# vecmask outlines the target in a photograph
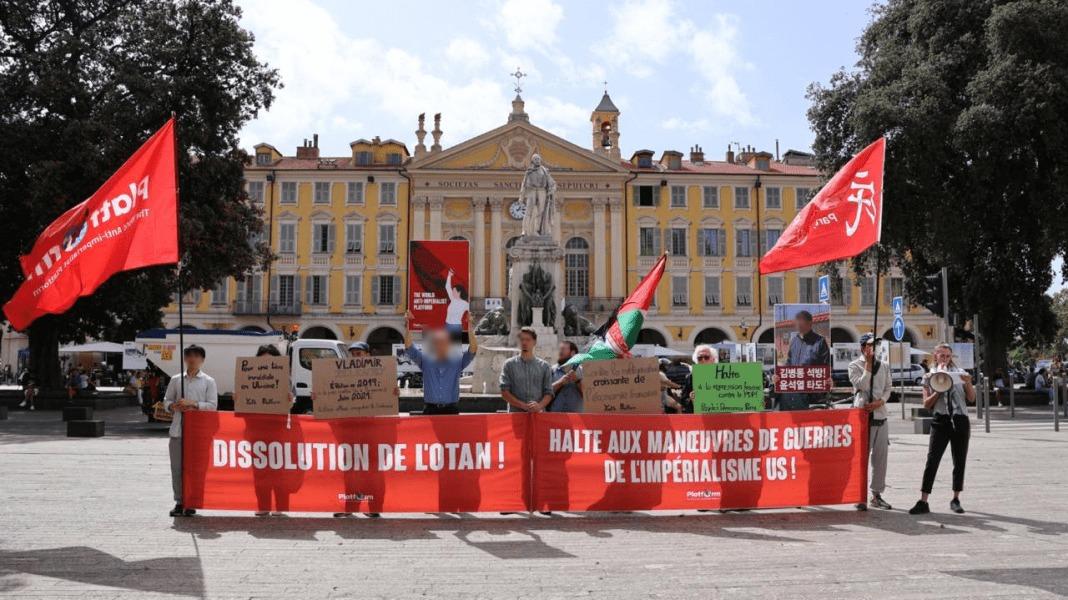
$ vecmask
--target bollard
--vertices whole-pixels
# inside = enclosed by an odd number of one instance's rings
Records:
[[[973,386],[976,391],[975,405],[976,407],[976,419],[983,419],[983,403],[982,394],[983,390],[982,383],[982,374],[977,373],[975,380],[973,382]]]
[[[1015,401],[1014,397],[1015,383],[1010,378],[1009,389],[1010,417],[1011,418],[1015,418]]]
[[[1060,386],[1054,387],[1053,404],[1054,430],[1055,432],[1059,432],[1059,412],[1060,390]]]
[[[988,382],[984,375],[983,388],[984,392],[985,414],[985,432],[990,433],[991,428],[990,405],[991,390],[988,385]]]

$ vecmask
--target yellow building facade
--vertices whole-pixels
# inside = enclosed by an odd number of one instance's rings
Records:
[[[649,311],[641,341],[687,350],[697,343],[771,341],[774,303],[817,302],[815,267],[759,278],[756,263],[822,183],[809,155],[791,150],[781,156],[748,148],[729,149],[714,160],[695,144],[686,155],[676,150],[620,152],[620,113],[606,92],[591,114],[591,144],[586,148],[535,126],[518,95],[501,126],[447,148],[442,145],[442,115],[435,115],[429,148],[423,115],[419,116],[413,155],[397,140],[355,140],[348,156],[319,157],[317,136],[298,147],[294,156],[286,156],[269,144],[259,144],[245,173],[250,198],[264,207],[265,230],[276,258],[269,269],[188,297],[186,322],[201,328],[238,329],[294,328],[301,336],[367,341],[380,352],[402,338],[408,240],[463,239],[471,246],[471,305],[475,320],[498,301],[509,308],[510,249],[521,234],[522,207],[518,202],[519,185],[532,155],[539,154],[557,182],[558,222],[554,235],[563,251],[564,301],[595,324],[605,318],[666,249],[670,254],[668,269],[658,289],[656,305]],[[843,291],[832,300],[833,342],[854,341],[871,327],[876,301],[880,309],[880,334],[890,328],[890,297],[903,294],[901,275],[893,271],[882,280],[877,298],[873,277],[853,282],[843,270]],[[939,339],[939,319],[915,307],[907,315],[908,337],[915,346],[930,347]],[[168,310],[167,325],[175,325],[174,313]]]

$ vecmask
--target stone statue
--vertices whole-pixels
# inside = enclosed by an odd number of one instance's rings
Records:
[[[481,335],[507,335],[509,332],[509,322],[508,318],[505,314],[503,307],[499,307],[486,313],[479,321],[475,329],[475,333]]]
[[[590,335],[595,331],[595,327],[589,320],[578,314],[573,305],[565,304],[562,313],[564,324],[564,336],[586,336]]]
[[[519,194],[525,205],[525,212],[522,232],[524,236],[552,236],[555,224],[555,200],[556,184],[546,167],[542,165],[540,155],[534,153],[531,158],[530,163],[522,181]]]
[[[535,262],[519,283],[519,298],[517,318],[520,326],[532,325],[533,315],[532,307],[543,307],[542,317],[543,325],[551,328],[555,327],[555,302],[554,298],[555,286],[550,275]]]

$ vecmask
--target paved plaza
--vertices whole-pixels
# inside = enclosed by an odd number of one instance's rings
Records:
[[[905,512],[915,500],[926,449],[926,436],[913,434],[911,421],[894,421],[887,494],[895,510],[858,513],[849,506],[719,514],[678,511],[627,514],[441,515],[415,514],[341,520],[301,514],[265,519],[246,514],[206,511],[191,520],[167,517],[171,505],[165,430],[145,424],[135,408],[97,412],[108,424],[107,438],[67,439],[57,412],[15,412],[0,424],[0,597],[23,598],[136,599],[174,597],[209,598],[743,598],[1052,598],[1068,594],[1068,431],[1054,432],[1049,412],[1022,408],[1012,422],[997,408],[989,435],[975,419],[962,516],[948,512],[949,456],[944,459],[928,516],[912,517]]]

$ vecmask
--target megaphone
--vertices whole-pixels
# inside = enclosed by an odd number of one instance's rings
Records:
[[[929,374],[927,384],[933,391],[941,393],[948,392],[955,384],[962,383],[958,374],[941,371],[937,371]]]

